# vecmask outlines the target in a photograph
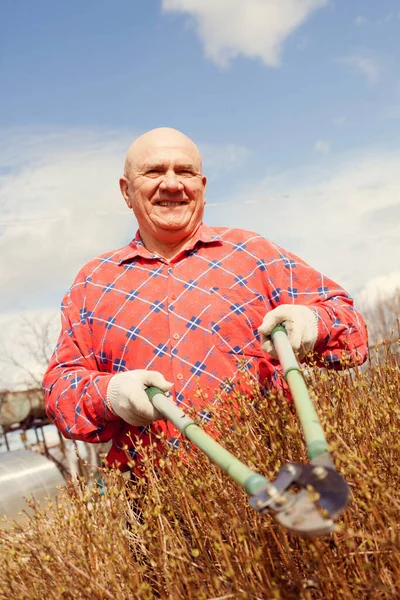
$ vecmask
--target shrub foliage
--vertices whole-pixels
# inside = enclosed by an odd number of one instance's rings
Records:
[[[197,599],[202,600],[245,599],[375,599],[400,598],[400,493],[399,489],[400,461],[400,377],[398,348],[379,348],[379,356],[371,357],[367,368],[339,373],[320,370],[309,371],[306,377],[337,467],[351,487],[352,501],[339,522],[337,531],[327,536],[310,540],[298,538],[287,532],[270,517],[259,515],[250,508],[246,494],[195,449],[181,453],[169,451],[155,469],[152,454],[147,455],[144,477],[133,484],[117,472],[101,473],[107,489],[80,481],[68,484],[55,503],[46,508],[37,506],[24,524],[0,533],[0,598],[10,600],[62,600]],[[284,398],[258,398],[256,405],[242,399],[239,415],[227,408],[223,415],[215,414],[212,420],[223,445],[251,467],[274,479],[281,465],[289,461],[307,462],[306,450],[294,409]]]

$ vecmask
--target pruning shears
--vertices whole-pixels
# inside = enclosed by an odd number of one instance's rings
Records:
[[[347,483],[335,469],[322,428],[298,363],[283,326],[278,324],[270,334],[292,396],[298,417],[301,424],[310,460],[310,464],[288,463],[282,466],[275,481],[271,482],[264,476],[252,470],[201,429],[189,416],[158,388],[150,387],[146,390],[150,400],[160,413],[176,427],[182,434],[207,455],[210,460],[225,472],[246,491],[250,498],[250,505],[261,514],[271,513],[275,520],[291,532],[306,537],[311,537],[325,535],[335,530],[335,520],[341,515],[349,501],[350,493]]]

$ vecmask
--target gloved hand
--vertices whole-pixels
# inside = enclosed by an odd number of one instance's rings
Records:
[[[153,386],[158,387],[164,392],[168,391],[173,384],[166,381],[162,374],[156,371],[139,370],[126,371],[116,374],[110,380],[107,389],[107,402],[112,411],[121,418],[128,423],[135,426],[144,426],[148,425],[152,422],[163,418],[161,414],[156,410],[150,401],[145,391],[146,387]]]
[[[313,311],[308,307],[301,305],[296,305],[282,304],[265,315],[262,325],[257,329],[261,335],[261,344],[263,349],[277,359],[277,355],[270,338],[270,334],[276,325],[281,324],[285,327],[290,344],[300,360],[309,352],[313,349],[317,339],[318,333],[318,321]]]

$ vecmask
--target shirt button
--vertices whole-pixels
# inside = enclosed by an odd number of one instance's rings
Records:
[[[176,300],[176,295],[171,295],[171,299],[174,300]]]
[[[180,338],[180,335],[176,333],[173,335],[173,337],[176,341],[177,340]]]
[[[177,376],[176,376],[178,380],[182,380],[183,379],[183,375],[181,374],[177,374]]]

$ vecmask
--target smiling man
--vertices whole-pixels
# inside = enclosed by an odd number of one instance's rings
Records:
[[[139,447],[153,443],[161,431],[173,446],[179,445],[179,433],[163,420],[147,398],[146,387],[153,385],[173,394],[174,400],[185,408],[194,407],[206,423],[211,418],[207,410],[211,405],[216,415],[231,392],[240,389],[243,398],[251,398],[255,385],[267,390],[282,385],[277,360],[269,336],[276,324],[284,323],[293,347],[301,360],[312,350],[321,365],[340,368],[344,361],[359,364],[366,360],[367,336],[364,321],[354,308],[352,299],[342,288],[297,257],[256,233],[238,229],[206,226],[203,222],[206,183],[200,153],[196,145],[178,130],[159,128],[144,134],[133,143],[127,153],[124,175],[120,180],[121,191],[127,205],[135,214],[140,228],[129,245],[96,258],[82,268],[62,304],[62,330],[44,380],[48,414],[65,436],[90,442],[113,441],[107,462],[125,470],[131,462],[140,463]]]
[[[195,234],[202,220],[205,202],[204,195],[207,180],[202,174],[202,162],[200,153],[196,145],[180,132],[165,128],[154,130],[138,138],[129,148],[125,163],[125,174],[120,181],[121,192],[129,208],[133,210],[139,224],[140,236],[147,249],[155,252],[168,259],[172,258]]]

